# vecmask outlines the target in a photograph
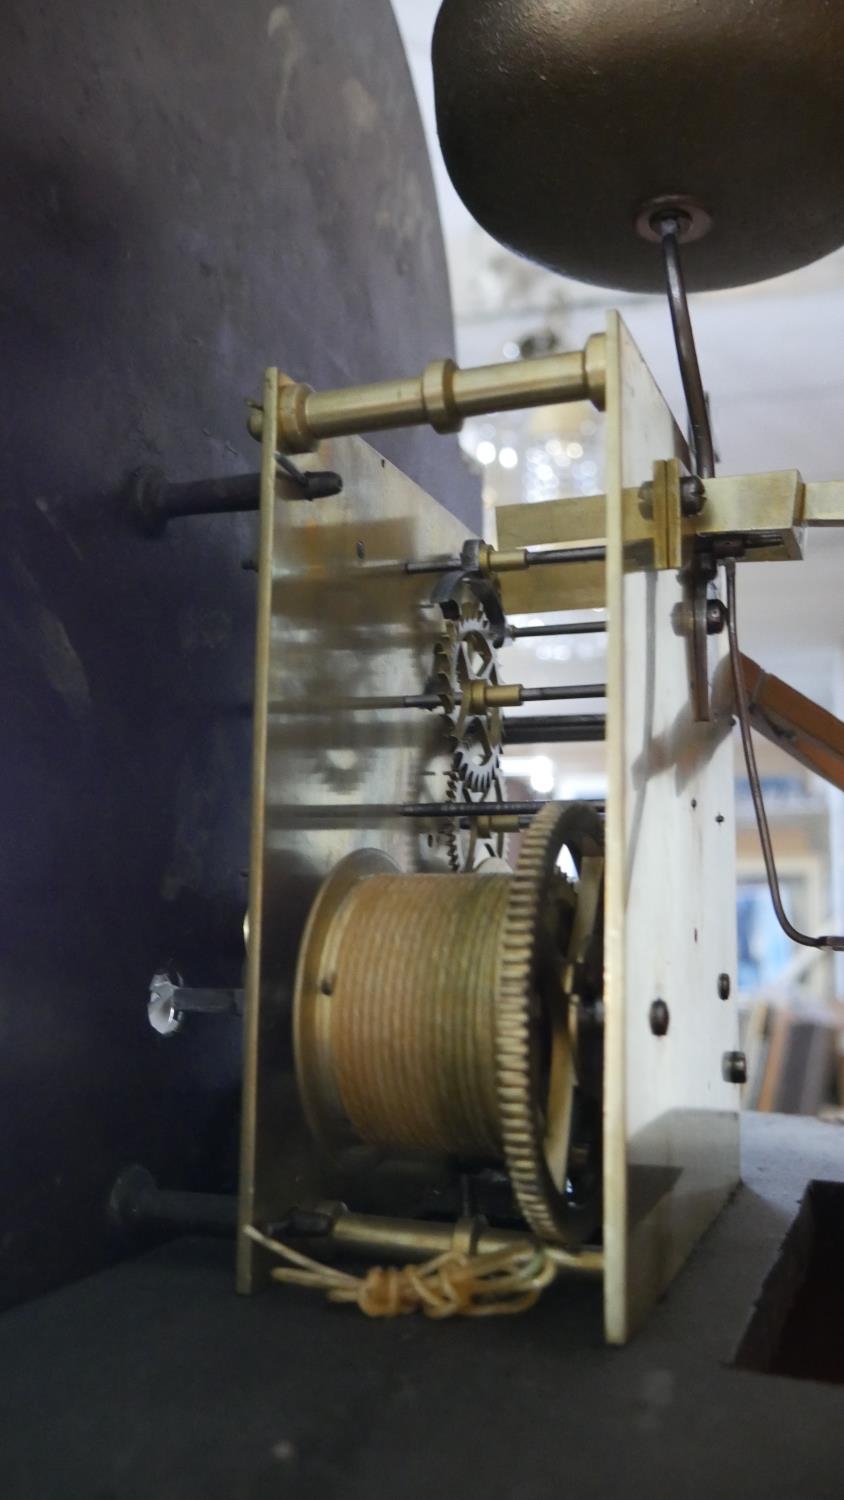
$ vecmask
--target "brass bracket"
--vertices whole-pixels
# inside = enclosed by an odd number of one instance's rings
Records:
[[[683,545],[684,537],[680,462],[676,459],[654,462],[652,479],[639,492],[641,513],[653,526],[653,569],[679,571],[684,565]]]
[[[624,532],[629,567],[636,568],[637,553],[645,560],[639,565],[676,570],[688,565],[695,539],[713,542],[715,551],[728,549],[743,563],[802,560],[807,528],[844,526],[844,481],[806,484],[796,469],[701,480],[681,474],[676,459],[655,463],[651,477],[640,487],[623,490]],[[606,536],[606,497],[600,494],[586,497],[567,497],[533,504],[497,507],[496,516],[499,542],[507,559],[515,559],[520,549],[540,547],[571,547],[602,542]],[[564,575],[555,565],[527,578],[522,568],[502,580],[503,601],[509,614],[558,609],[564,596],[567,608],[596,608],[605,605],[604,566],[588,562],[569,565]]]

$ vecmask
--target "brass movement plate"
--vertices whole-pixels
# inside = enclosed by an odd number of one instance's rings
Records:
[[[359,438],[329,439],[302,466],[337,470],[345,480],[342,495],[310,503],[297,498],[289,481],[275,475],[277,374],[268,372],[263,410],[262,477],[253,763],[253,798],[239,1223],[264,1222],[280,1216],[290,1205],[332,1195],[301,1115],[293,1068],[291,1006],[297,954],[308,913],[321,882],[341,858],[358,848],[382,849],[402,870],[419,869],[418,847],[427,834],[395,812],[397,804],[442,799],[445,788],[425,778],[438,721],[419,709],[383,708],[378,699],[422,692],[431,671],[434,641],[441,628],[441,611],[429,602],[437,575],[407,575],[404,560],[453,556],[469,533],[448,512]],[[240,1235],[237,1287],[248,1292],[266,1278],[265,1252]]]
[[[652,477],[656,460],[689,463],[685,442],[622,322],[612,315],[607,340],[606,602],[609,610],[606,847],[606,1018],[604,1212],[606,1334],[611,1342],[624,1342],[671,1279],[738,1180],[737,1089],[721,1079],[721,1060],[737,1043],[733,772],[729,712],[701,724],[694,720],[691,644],[686,631],[684,586],[675,572],[642,564],[642,513],[623,499]],[[431,606],[432,575],[407,575],[403,561],[457,554],[467,533],[445,510],[358,438],[329,439],[306,463],[343,474],[343,495],[308,505],[275,472],[277,374],[270,370],[265,389],[256,673],[252,835],[240,1212],[240,1224],[272,1220],[292,1205],[338,1195],[335,1166],[316,1151],[304,1122],[293,1074],[291,1007],[297,954],[309,910],[320,883],[341,858],[360,848],[379,849],[405,871],[420,868],[420,830],[396,811],[404,801],[441,800],[442,789],[426,779],[435,744],[437,720],[417,709],[385,708],[383,700],[424,691],[440,626],[440,609]],[[263,1250],[239,1237],[238,1287],[249,1292],[267,1279]],[[668,1034],[654,1036],[649,1017],[655,999],[669,1007]],[[722,640],[712,640],[709,655],[717,678],[723,664]],[[722,974],[730,975],[733,997],[720,999]]]
[[[622,494],[650,479],[655,459],[688,461],[683,438],[623,322],[612,313],[607,337],[607,551],[608,659],[606,856],[604,1233],[606,1337],[615,1344],[627,1339],[673,1276],[739,1179],[738,1089],[721,1079],[722,1054],[737,1047],[735,852],[733,769],[729,714],[705,724],[694,722],[690,643],[683,630],[684,589],[675,572],[642,571],[641,552],[634,561]],[[649,1018],[653,1001],[664,1000],[670,1019],[666,1036],[654,1035]],[[719,997],[719,974],[730,975],[732,995],[726,1002]],[[710,643],[710,663],[723,654],[722,636]]]

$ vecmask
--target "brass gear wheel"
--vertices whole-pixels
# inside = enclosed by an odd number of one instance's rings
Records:
[[[480,835],[475,822],[467,829],[461,829],[456,821],[447,825],[443,835],[450,869],[455,873],[472,873],[483,860],[491,858],[507,862],[507,835],[503,833]],[[473,793],[460,774],[458,768],[453,765],[448,779],[446,800],[454,802],[458,815],[461,804],[488,804],[492,814],[495,810],[495,803],[504,801],[504,785],[500,776],[496,775],[488,788],[482,793]]]
[[[459,826],[460,811],[468,805],[484,804],[493,815],[497,803],[504,801],[506,795],[503,777],[498,773],[484,792],[472,792],[463,781],[449,748],[443,748],[430,756],[420,781],[419,802],[447,802],[454,805],[454,820],[444,820],[430,831],[424,831],[419,835],[412,855],[413,867],[422,872],[472,873],[481,863],[491,857],[507,862],[508,835],[501,832],[479,834],[475,821],[467,829]]]
[[[434,648],[434,690],[439,694],[448,724],[453,748],[453,767],[458,777],[471,793],[485,793],[493,784],[500,770],[502,731],[501,710],[493,709],[482,715],[471,714],[465,706],[466,689],[472,682],[481,681],[492,684],[499,682],[496,655],[482,609],[476,604],[465,606],[459,618],[446,621],[443,635]]]
[[[565,956],[563,990],[568,998],[567,1009],[577,1008],[583,978],[599,987],[601,978],[594,973],[602,952],[601,905],[603,874],[603,826],[597,813],[585,805],[552,803],[539,812],[522,840],[518,863],[511,880],[499,944],[495,1054],[501,1142],[514,1197],[529,1227],[543,1241],[566,1243],[577,1237],[576,1220],[567,1192],[571,1118],[567,1105],[565,1119],[557,1124],[557,1150],[549,1139],[556,1093],[572,1098],[570,1062],[577,1063],[571,1020],[562,1019],[569,1035],[562,1037],[563,1067],[568,1070],[564,1087],[555,1087],[553,1038],[548,1076],[543,1087],[542,1039],[537,1021],[544,944],[547,940],[546,915],[553,890],[558,856],[564,846],[570,850],[579,873],[577,905]],[[552,1010],[560,1001],[559,989],[549,997]]]

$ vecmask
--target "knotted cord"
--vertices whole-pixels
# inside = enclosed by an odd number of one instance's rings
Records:
[[[418,1265],[372,1267],[363,1277],[323,1264],[247,1225],[244,1234],[273,1254],[288,1262],[287,1266],[274,1268],[270,1275],[277,1281],[323,1291],[330,1302],[355,1304],[367,1317],[394,1317],[421,1311],[431,1319],[443,1319],[457,1315],[473,1317],[518,1314],[531,1308],[556,1275],[556,1268],[542,1245],[529,1240],[498,1250],[471,1255],[451,1249]]]

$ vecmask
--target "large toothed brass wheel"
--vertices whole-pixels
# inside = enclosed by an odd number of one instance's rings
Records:
[[[395,1156],[424,1153],[455,1158],[468,1170],[488,1163],[506,1167],[517,1211],[534,1232],[544,1240],[568,1243],[581,1237],[595,1222],[600,1189],[601,1039],[603,838],[601,818],[588,806],[551,804],[540,812],[525,835],[514,874],[491,861],[491,873],[404,875],[380,851],[359,851],[338,864],[318,895],[304,935],[297,973],[294,1018],[296,1064],[301,1100],[312,1131],[328,1150],[363,1141]],[[571,853],[570,878],[557,868],[563,848]]]
[[[509,886],[499,943],[496,1024],[496,1068],[501,1144],[514,1195],[527,1224],[545,1241],[565,1241],[575,1237],[574,1224],[589,1222],[588,1204],[575,1194],[571,1158],[575,1098],[583,1112],[590,1087],[594,1131],[599,1133],[600,1061],[597,1078],[586,1075],[594,1071],[596,1030],[592,1016],[591,1039],[580,1022],[579,1008],[597,999],[602,983],[603,830],[596,812],[582,805],[550,805],[536,818],[523,839],[519,860]],[[558,857],[565,847],[571,852],[579,876],[576,888],[562,887],[555,875]],[[592,1200],[599,1187],[596,1180],[585,1196]],[[578,1146],[587,1155],[595,1137]]]

